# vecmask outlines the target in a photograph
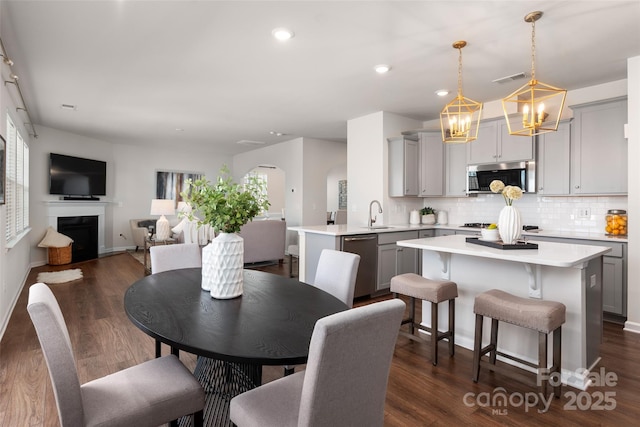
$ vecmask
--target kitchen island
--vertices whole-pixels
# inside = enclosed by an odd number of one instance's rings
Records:
[[[599,363],[599,348],[602,338],[602,284],[603,268],[602,255],[610,251],[608,247],[536,241],[533,237],[527,241],[538,245],[537,249],[504,250],[468,243],[463,235],[446,236],[398,241],[397,246],[419,249],[422,253],[422,276],[432,279],[447,279],[457,283],[459,295],[456,301],[456,345],[473,350],[475,316],[473,310],[475,296],[489,289],[499,289],[521,297],[538,298],[561,302],[566,305],[566,322],[563,326],[562,337],[562,378],[564,383],[584,390],[588,385],[588,373]],[[503,352],[537,363],[538,339],[537,332],[507,324],[501,322],[498,342]],[[430,304],[423,304],[423,324],[430,327]],[[448,309],[443,306],[439,313],[441,324],[447,325]],[[484,344],[489,341],[489,328],[485,328]],[[508,363],[515,362],[504,359]],[[518,365],[529,370],[526,366]]]

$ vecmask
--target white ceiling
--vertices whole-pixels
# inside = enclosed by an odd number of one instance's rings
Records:
[[[483,102],[502,98],[526,82],[521,80],[503,84],[491,83],[494,79],[520,72],[530,73],[531,26],[522,19],[530,11],[541,10],[545,14],[536,25],[536,75],[541,81],[570,90],[626,78],[626,58],[640,55],[640,1],[139,1],[133,0],[107,1],[3,1],[1,35],[19,81],[33,123],[117,143],[209,146],[216,152],[233,154],[254,148],[235,143],[242,139],[272,144],[298,137],[346,141],[347,120],[382,110],[421,120],[434,119],[456,92],[458,55],[451,43],[463,39],[469,43],[463,50],[464,96]],[[271,37],[274,27],[291,27],[296,36],[284,44]],[[375,74],[372,66],[386,62],[394,68],[386,75]],[[452,91],[445,99],[435,96],[434,91],[443,87]],[[61,104],[77,105],[77,111],[62,110]],[[280,137],[268,134],[271,130],[288,134]]]

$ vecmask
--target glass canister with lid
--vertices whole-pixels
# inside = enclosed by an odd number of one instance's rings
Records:
[[[618,236],[627,236],[627,214],[626,210],[613,209],[607,211],[607,215],[605,217],[606,223],[605,227],[605,231],[607,235]]]

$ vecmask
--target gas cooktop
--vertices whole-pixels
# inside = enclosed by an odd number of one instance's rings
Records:
[[[491,223],[484,223],[474,222],[472,223],[466,223],[460,226],[460,227],[467,228],[484,228],[488,227]],[[525,231],[534,230],[538,230],[539,228],[538,226],[530,225],[523,225],[523,230]]]

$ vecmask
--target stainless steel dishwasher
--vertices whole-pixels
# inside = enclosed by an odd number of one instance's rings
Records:
[[[372,294],[376,291],[377,271],[377,234],[363,234],[365,235],[343,236],[341,242],[341,251],[348,252],[357,254],[361,257],[358,269],[354,294],[354,298]]]

